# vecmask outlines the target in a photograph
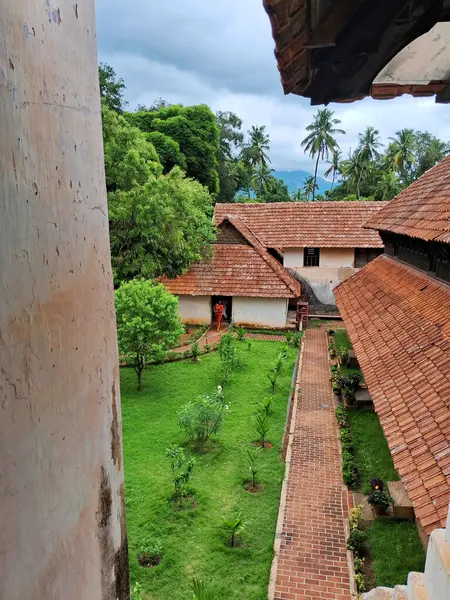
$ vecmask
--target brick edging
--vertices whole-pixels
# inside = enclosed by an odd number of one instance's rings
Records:
[[[342,482],[341,504],[341,508],[344,521],[344,528],[346,539],[350,536],[350,529],[348,517],[350,509],[354,507],[353,494],[346,485]],[[347,549],[346,551],[349,574],[351,599],[356,600],[360,597],[357,592],[354,568],[353,555],[351,551]],[[338,443],[340,464],[342,473],[342,449],[339,428],[335,418],[335,431]],[[331,388],[331,402],[333,407],[335,407],[335,395]],[[327,347],[328,349],[329,338],[328,333],[325,332]],[[332,359],[328,358],[329,364],[333,364]],[[345,508],[344,505],[344,495],[346,497]]]
[[[296,379],[294,396],[292,406],[292,414],[289,425],[289,431],[285,461],[285,471],[281,491],[279,507],[274,542],[274,554],[270,574],[267,600],[274,600],[278,566],[286,505],[288,480],[289,476],[289,471],[296,421],[297,409],[300,387],[300,378],[305,344],[303,342],[301,346]]]

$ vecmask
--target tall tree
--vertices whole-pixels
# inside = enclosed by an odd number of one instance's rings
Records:
[[[242,121],[235,113],[218,111],[216,114],[217,123],[219,130],[219,136],[218,155],[217,153],[220,192],[218,198],[218,202],[233,202],[237,190],[243,187],[245,177],[244,170],[246,166],[238,161],[238,151],[243,142],[244,136],[242,130]]]
[[[310,199],[310,195],[312,197],[313,202],[315,197],[315,192],[318,188],[315,177],[311,176],[310,176],[305,179],[303,187],[303,191],[306,196],[307,201],[311,200]]]
[[[334,112],[326,108],[323,109],[319,109],[315,115],[312,123],[306,127],[308,134],[302,141],[301,144],[304,149],[312,158],[316,158],[314,177],[314,183],[316,183],[319,160],[328,159],[330,152],[339,148],[338,144],[334,136],[338,134],[345,134],[345,131],[337,127],[341,121],[334,117]],[[313,187],[312,199],[314,202],[315,194],[315,190]]]
[[[214,228],[212,222],[212,199],[206,188],[196,181],[186,178],[179,168],[175,167],[167,176],[150,176],[144,185],[136,185],[127,191],[118,190],[108,195],[111,244],[111,257],[115,283],[141,276],[148,278],[154,278],[164,274],[172,278],[186,271],[192,263],[208,256],[211,243],[215,240]]]
[[[332,184],[331,189],[333,189],[336,177],[339,172],[340,168],[340,163],[342,154],[339,149],[332,150],[331,159],[326,162],[331,166],[324,172],[325,177],[332,176]]]
[[[118,79],[114,70],[111,66],[105,63],[100,63],[99,68],[99,74],[100,94],[107,107],[119,113],[122,113],[128,103],[123,98],[126,87],[123,78]]]
[[[388,147],[386,155],[387,160],[393,170],[399,174],[404,184],[407,185],[412,182],[412,169],[416,161],[415,151],[416,141],[414,130],[406,128],[396,132],[394,137],[390,137],[391,142]]]
[[[270,138],[266,131],[266,126],[252,126],[248,132],[249,138],[248,142],[245,144],[241,153],[241,158],[247,165],[253,169],[259,165],[266,165],[271,162],[268,153],[270,150]]]
[[[396,175],[392,170],[388,170],[390,171],[383,172],[377,181],[374,195],[375,199],[380,200],[390,200],[396,196],[403,188],[402,184]]]
[[[442,141],[428,132],[422,132],[418,131],[415,133],[416,145],[416,159],[414,173],[414,178],[418,178],[429,169],[442,160],[450,151],[450,145]]]
[[[257,197],[262,198],[266,190],[272,176],[273,169],[269,168],[266,164],[262,163],[256,167],[253,173],[252,180],[252,186],[255,193]]]

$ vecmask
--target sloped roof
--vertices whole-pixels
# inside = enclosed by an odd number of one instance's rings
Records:
[[[237,217],[226,217],[221,222],[230,222],[248,242],[248,245],[240,244],[213,244],[212,249],[212,257],[209,261],[203,260],[193,265],[188,272],[173,279],[162,277],[161,282],[173,293],[179,295],[218,295],[252,297],[287,298],[300,297],[300,285],[290,273],[274,258],[268,253],[255,234]]]
[[[380,230],[383,230],[418,238],[425,240],[432,240],[450,243],[450,238],[450,155],[430,169],[399,194],[384,208],[369,219],[365,226]]]
[[[388,204],[387,202],[363,201],[325,201],[323,202],[301,202],[255,203],[217,203],[215,209],[215,222],[220,223],[226,216],[240,218],[254,233],[265,247],[282,248],[302,247],[369,248],[383,248],[383,243],[377,232],[364,228],[363,224],[373,215]]]
[[[446,31],[444,23],[438,35],[429,30],[439,22],[449,21],[449,8],[441,3],[412,0],[405,2],[394,0],[381,9],[379,3],[368,0],[262,0],[270,19],[275,46],[275,54],[285,94],[294,93],[311,99],[311,104],[324,104],[335,101],[353,101],[370,95],[375,98],[390,98],[407,93],[417,96],[436,95],[437,102],[449,102],[446,90],[449,80],[445,49],[447,41],[441,30]]]
[[[344,319],[350,340],[356,353],[389,446],[395,466],[404,483],[417,517],[427,533],[445,524],[450,494],[450,287],[409,266],[403,264],[384,254],[334,289],[338,307]]]

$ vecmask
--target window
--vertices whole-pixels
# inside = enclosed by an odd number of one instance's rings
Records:
[[[304,248],[304,267],[318,267],[320,260],[320,248]]]
[[[355,248],[354,257],[354,264],[355,268],[361,268],[363,267],[373,260],[378,256],[383,253],[383,249],[371,248]]]

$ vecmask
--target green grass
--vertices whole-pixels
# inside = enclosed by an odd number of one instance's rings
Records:
[[[136,380],[132,369],[121,369],[126,511],[129,542],[131,584],[138,582],[143,586],[145,600],[191,600],[189,589],[193,576],[216,583],[221,600],[261,600],[266,597],[273,550],[273,543],[284,465],[280,459],[280,447],[296,350],[290,349],[274,397],[269,438],[274,447],[263,451],[260,481],[265,485],[263,493],[251,494],[243,490],[243,480],[249,476],[245,450],[256,437],[253,424],[255,411],[269,390],[265,374],[279,352],[281,343],[254,341],[251,353],[236,343],[244,365],[233,374],[233,381],[224,389],[226,400],[230,407],[226,414],[223,428],[207,453],[196,456],[196,465],[191,482],[198,504],[194,509],[175,510],[168,500],[173,491],[165,449],[173,443],[184,444],[184,436],[177,423],[177,410],[187,401],[216,387],[219,358],[217,353],[204,356],[198,364],[188,361],[154,366],[144,372],[142,393],[135,392]],[[247,521],[241,546],[233,549],[225,545],[220,518],[236,508],[241,510]],[[142,568],[135,559],[141,539],[148,537],[159,537],[163,546],[162,563],[155,568]]]
[[[356,490],[366,494],[370,492],[369,481],[374,478],[380,478],[387,484],[388,481],[395,481],[399,479],[397,473],[394,468],[391,455],[376,413],[364,410],[350,410],[347,411],[349,425],[351,429],[355,456],[359,474],[359,481]]]
[[[350,342],[347,336],[346,330],[342,328],[338,328],[340,329],[335,329],[335,345],[338,351],[342,347],[344,347],[350,350],[351,350],[352,347]]]
[[[375,586],[393,587],[397,585],[406,583],[408,573],[412,571],[424,571],[425,553],[417,531],[414,521],[396,521],[384,519],[376,519],[369,527],[367,531],[369,538],[372,566],[375,579]]]
[[[246,333],[258,334],[269,335],[280,336],[284,336],[286,332],[291,331],[293,332],[295,330],[280,329],[282,330],[266,329],[260,329],[248,328],[250,329],[245,328]]]

